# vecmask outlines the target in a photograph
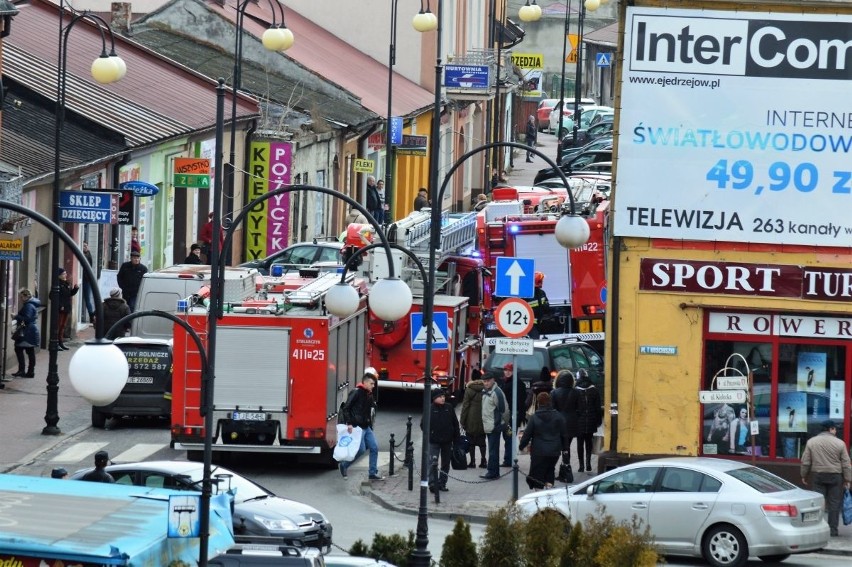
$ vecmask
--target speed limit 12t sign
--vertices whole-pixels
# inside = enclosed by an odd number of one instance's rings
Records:
[[[507,337],[514,338],[519,338],[527,335],[533,327],[534,321],[534,317],[533,310],[527,302],[518,298],[508,298],[498,305],[495,312],[495,323],[500,333]]]

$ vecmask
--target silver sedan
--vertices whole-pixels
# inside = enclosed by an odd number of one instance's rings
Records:
[[[823,548],[829,540],[829,529],[824,516],[824,497],[818,493],[801,489],[779,477],[749,464],[731,460],[686,457],[648,460],[623,466],[569,487],[531,493],[518,500],[519,509],[530,516],[543,509],[554,509],[573,521],[581,521],[589,515],[596,515],[600,506],[617,521],[630,521],[634,516],[649,526],[660,554],[699,557],[714,567],[737,567],[745,564],[750,555],[766,561],[782,561],[792,554],[810,552]]]

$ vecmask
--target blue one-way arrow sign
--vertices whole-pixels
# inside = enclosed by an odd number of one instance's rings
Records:
[[[611,62],[612,54],[610,53],[598,53],[596,56],[596,65],[599,67],[607,67],[611,66]]]
[[[510,257],[498,257],[496,265],[496,278],[495,295],[502,297],[509,297],[532,298],[534,294],[534,259],[530,259]]]

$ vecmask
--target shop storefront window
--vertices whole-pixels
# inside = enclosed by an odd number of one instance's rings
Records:
[[[837,426],[837,436],[847,442],[846,422],[850,413],[850,384],[852,377],[852,343],[849,339],[852,322],[847,318],[789,315],[770,315],[743,313],[711,313],[705,338],[702,390],[715,390],[714,402],[727,396],[727,403],[701,403],[702,419],[701,453],[705,455],[732,455],[795,461],[800,459],[808,439],[820,433],[824,421],[831,419]],[[741,392],[721,395],[721,391],[733,392],[738,386],[735,378],[744,376],[751,371],[751,397],[743,402]],[[757,433],[753,436],[751,424],[757,421]]]

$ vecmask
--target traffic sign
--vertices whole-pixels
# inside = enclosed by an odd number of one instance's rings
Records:
[[[498,354],[523,355],[532,355],[534,351],[533,339],[519,339],[503,338],[497,337],[493,342],[494,348],[494,352]]]
[[[499,297],[515,297],[530,298],[534,297],[534,278],[535,264],[534,259],[507,257],[498,257],[496,264],[496,279],[495,294]]]
[[[433,341],[432,346],[433,350],[449,350],[448,314],[445,312],[434,312],[432,329],[433,331]],[[413,351],[426,350],[427,330],[423,325],[423,314],[418,312],[410,313],[410,326],[411,346]]]
[[[712,390],[708,391],[699,391],[699,401],[702,403],[745,403],[746,399],[746,392],[743,390]]]
[[[533,311],[529,304],[522,299],[514,298],[508,298],[501,302],[497,307],[495,311],[495,323],[499,332],[505,336],[511,338],[518,338],[526,336],[532,328],[534,323],[534,316]]]
[[[598,53],[596,56],[596,65],[599,67],[607,67],[611,66],[611,61],[612,53]]]

